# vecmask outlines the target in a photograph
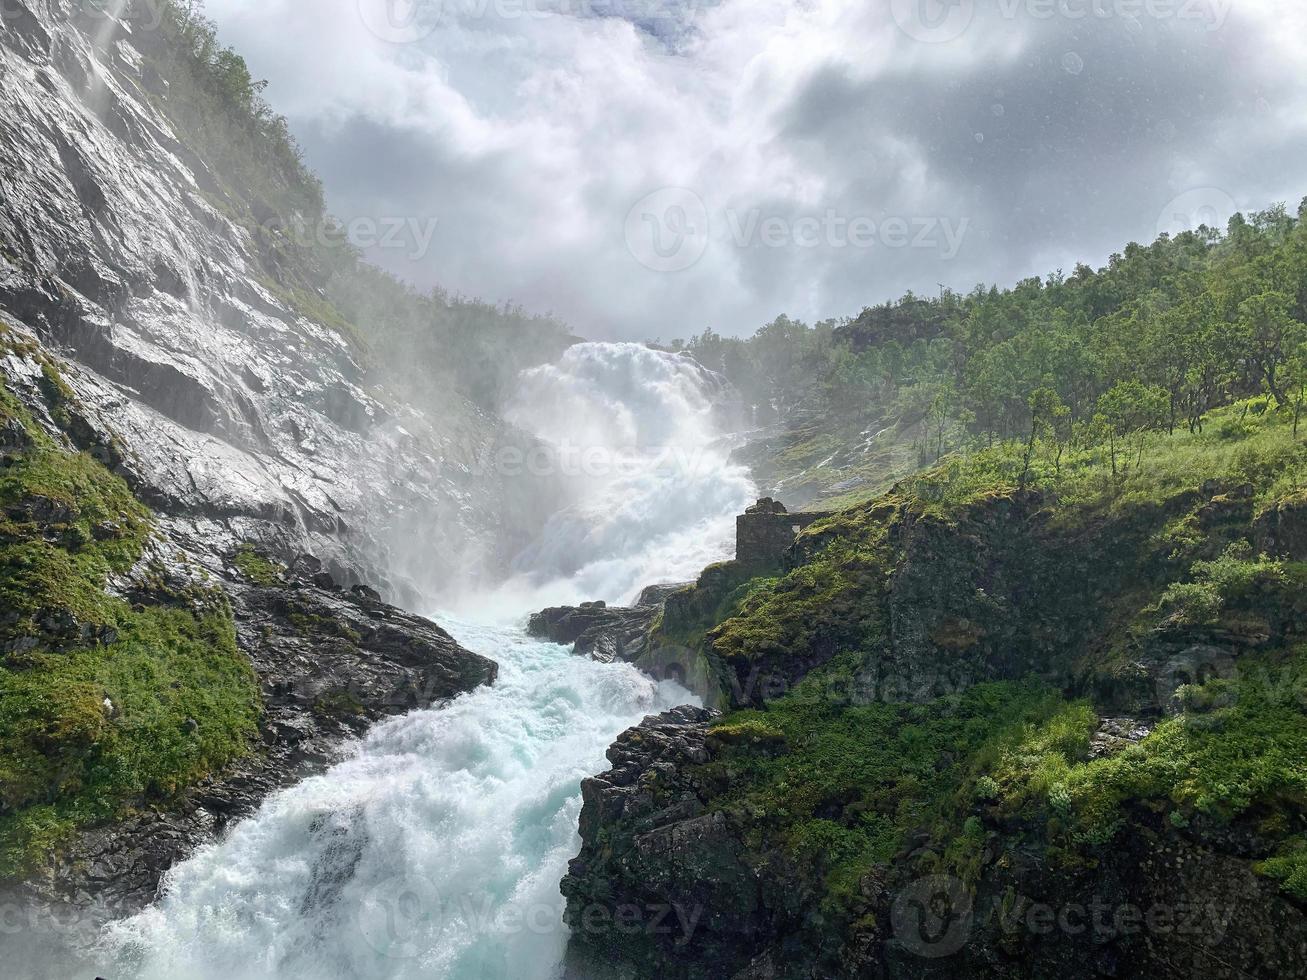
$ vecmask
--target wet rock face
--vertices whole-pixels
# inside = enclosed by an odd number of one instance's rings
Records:
[[[1299,909],[1236,854],[1218,851],[1157,820],[1144,820],[1093,867],[1055,867],[1017,841],[989,846],[974,886],[946,877],[908,873],[900,860],[876,867],[857,886],[870,911],[854,922],[822,910],[808,869],[753,844],[769,815],[713,804],[722,795],[721,774],[708,783],[699,764],[714,758],[713,712],[685,707],[647,720],[619,738],[608,754],[613,769],[583,783],[582,848],[561,885],[571,934],[565,976],[570,980],[835,980],[949,980],[953,978],[1114,977],[1129,980],[1226,980],[1230,977],[1301,976],[1307,925]],[[1100,737],[1128,745],[1142,734],[1130,718],[1106,722]]]
[[[145,25],[116,22],[96,6],[62,0],[9,0],[0,21],[0,189],[0,314],[85,369],[70,379],[95,431],[112,432],[123,449],[120,470],[151,505],[207,533],[206,521],[225,523],[287,555],[308,551],[339,567],[354,567],[391,598],[407,602],[442,585],[438,554],[487,555],[486,568],[461,568],[462,582],[496,570],[527,529],[502,526],[512,486],[473,465],[480,446],[518,438],[496,419],[454,396],[439,419],[404,408],[371,383],[354,347],[292,306],[258,220],[238,224],[219,181],[177,133],[159,106],[168,89],[141,54],[155,39]],[[417,527],[423,530],[422,548],[411,545]]]
[[[685,768],[709,759],[705,743],[706,729],[717,713],[707,709],[685,707],[649,719],[622,735],[607,751],[612,770],[582,782],[581,851],[560,885],[567,902],[565,919],[574,937],[569,949],[568,977],[640,977],[656,975],[661,950],[690,949],[708,970],[712,961],[699,946],[692,945],[705,909],[721,924],[731,916],[739,929],[726,928],[742,943],[758,933],[750,919],[759,902],[749,873],[740,860],[740,848],[721,815],[710,815]],[[639,927],[632,930],[622,923],[628,909]],[[664,912],[657,920],[652,910]]]
[[[256,752],[175,801],[141,800],[130,820],[82,833],[29,888],[26,896],[119,914],[151,901],[164,870],[278,789],[337,759],[340,747],[378,719],[430,705],[495,680],[496,665],[463,649],[438,627],[382,601],[407,603],[440,587],[442,571],[458,564],[463,585],[498,567],[524,528],[504,527],[510,489],[489,469],[473,465],[484,447],[518,438],[503,423],[453,395],[439,418],[402,406],[369,378],[357,348],[304,313],[280,278],[266,228],[238,222],[222,182],[186,144],[161,109],[170,88],[142,55],[152,36],[104,14],[102,5],[59,0],[6,0],[0,19],[0,344],[0,377],[62,447],[84,451],[121,477],[152,512],[153,550],[202,573],[230,599],[239,642],[260,677],[265,711]],[[54,609],[20,643],[56,648],[115,642]],[[250,543],[287,566],[276,582],[254,582],[232,564],[237,548]],[[60,501],[33,496],[5,519],[52,526],[61,523]],[[29,432],[0,412],[0,456],[29,449]],[[131,602],[151,605],[168,583],[114,583]],[[59,368],[58,406],[40,390],[43,362]],[[452,556],[487,555],[483,567]],[[317,291],[322,279],[294,285]]]
[[[605,603],[597,602],[574,607],[551,608],[532,615],[527,626],[529,634],[558,644],[573,645],[574,653],[606,663],[636,661],[646,649],[648,632],[660,609],[660,604],[645,604],[634,607],[608,607]]]

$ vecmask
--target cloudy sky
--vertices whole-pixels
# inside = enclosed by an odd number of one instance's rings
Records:
[[[781,312],[809,320],[847,315],[900,294],[1015,280],[1086,260],[1098,265],[1126,242],[1284,200],[1295,208],[1307,188],[1307,14],[1296,0],[253,0],[207,0],[224,40],[245,55],[326,183],[330,204],[379,263],[417,284],[554,313],[592,339],[671,339],[703,330],[746,334]]]

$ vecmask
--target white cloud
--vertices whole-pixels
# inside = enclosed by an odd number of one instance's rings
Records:
[[[848,314],[902,292],[1036,274],[1079,257],[1099,262],[1129,239],[1149,239],[1168,200],[1197,185],[1219,187],[1244,207],[1307,193],[1290,163],[1303,152],[1302,12],[1267,2],[1131,0],[957,0],[968,21],[957,38],[931,44],[907,14],[943,0],[687,0],[417,0],[421,40],[394,45],[368,31],[389,3],[402,15],[411,0],[316,0],[310,8],[285,0],[209,0],[209,12],[257,73],[272,80],[267,96],[292,121],[339,214],[440,219],[432,248],[416,262],[405,251],[377,252],[375,259],[417,283],[555,312],[592,337],[681,337],[706,327],[746,333],[781,311],[807,318]],[[638,201],[667,186],[689,189],[707,208],[708,238],[697,263],[670,273],[648,268],[652,238],[628,249],[627,228],[658,230],[627,215]],[[665,245],[674,244],[682,212],[661,212]],[[848,226],[854,219],[878,226],[862,245],[851,243]],[[966,229],[954,257],[944,229]],[[896,218],[909,226],[905,245]]]

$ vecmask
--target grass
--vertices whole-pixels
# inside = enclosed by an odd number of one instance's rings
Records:
[[[703,779],[725,787],[713,803],[720,809],[752,814],[749,844],[762,851],[776,846],[798,864],[818,868],[830,902],[838,906],[853,901],[863,874],[898,857],[915,831],[923,830],[950,845],[923,858],[925,874],[951,861],[955,866],[974,861],[968,827],[976,770],[1020,741],[1027,728],[1054,719],[1065,705],[1059,693],[1036,683],[981,684],[960,695],[921,705],[839,703],[828,696],[845,667],[833,664],[815,673],[787,697],[771,702],[766,709],[734,713],[719,721],[709,733],[716,758],[704,766]]]
[[[141,556],[150,529],[148,510],[133,497],[125,483],[88,454],[68,452],[43,431],[8,390],[0,387],[0,409],[23,425],[30,445],[6,457],[0,472],[0,607],[7,611],[0,623],[0,642],[42,633],[38,620],[52,611],[66,611],[81,622],[103,626],[113,625],[115,604],[103,591],[107,576],[127,573]]]
[[[1109,844],[1128,824],[1131,808],[1145,806],[1168,814],[1174,826],[1187,827],[1199,821],[1222,826],[1251,815],[1261,836],[1284,838],[1307,829],[1307,646],[1264,656],[1244,666],[1236,679],[1214,679],[1181,692],[1187,709],[1179,716],[1162,721],[1147,739],[1108,758],[1088,760],[1078,740],[1049,738],[1051,731],[1077,731],[1087,739],[1093,716],[1065,713],[1051,720],[1045,729],[1036,729],[996,767],[993,776],[1002,788],[1002,809],[1010,814],[1047,815],[1049,839],[1066,846]]]
[[[832,700],[830,692],[855,690],[846,660],[815,672],[791,694],[760,709],[728,714],[709,731],[713,761],[700,768],[703,784],[718,787],[714,807],[746,816],[748,845],[760,853],[778,849],[799,866],[815,868],[829,909],[850,912],[857,906],[859,881],[876,867],[907,859],[912,840],[920,846],[911,861],[913,874],[949,873],[972,882],[980,874],[980,848],[995,835],[1011,844],[1041,842],[1051,859],[1071,867],[1093,862],[1098,848],[1108,847],[1145,812],[1164,818],[1174,828],[1220,828],[1247,819],[1272,849],[1256,867],[1296,897],[1307,898],[1307,652],[1307,646],[1291,654],[1264,658],[1233,683],[1217,680],[1190,691],[1187,712],[1162,722],[1147,739],[1113,756],[1090,760],[1088,749],[1100,718],[1090,703],[1032,681],[980,684],[961,694],[918,705]]]
[[[284,567],[259,554],[252,545],[245,544],[239,547],[232,561],[237,570],[249,581],[262,587],[269,588],[277,587],[284,584]]]
[[[1118,460],[1118,472],[1113,474],[1108,448],[1099,444],[1066,452],[1060,466],[1055,463],[1056,447],[1041,443],[1026,486],[1056,497],[1063,515],[1120,511],[1168,498],[1205,480],[1217,480],[1230,485],[1247,484],[1253,488],[1255,509],[1258,515],[1281,503],[1301,497],[1307,484],[1307,440],[1293,437],[1291,413],[1267,411],[1257,399],[1213,411],[1203,432],[1151,433],[1144,438],[1130,458]],[[910,492],[931,510],[944,516],[987,497],[1015,492],[1021,483],[1023,445],[1010,441],[977,452],[952,456],[936,467],[907,482]]]
[[[164,800],[247,752],[257,729],[259,710],[256,679],[247,659],[237,649],[231,615],[224,607],[200,616],[186,610],[160,607],[123,615],[120,638],[109,646],[27,656],[21,670],[0,669],[0,878],[23,875],[50,853],[67,834],[79,827],[114,818],[125,804],[135,800]]]
[[[27,444],[0,460],[0,639],[8,652],[0,656],[0,878],[23,876],[49,857],[74,829],[113,818],[128,806],[165,799],[250,750],[261,708],[257,677],[236,643],[233,616],[222,593],[193,585],[177,593],[153,587],[145,598],[158,605],[134,605],[108,590],[110,579],[124,579],[144,560],[152,519],[124,482],[89,455],[70,451],[40,425],[7,387],[0,385],[0,415],[21,424]],[[56,421],[75,396],[48,363],[37,386]]]

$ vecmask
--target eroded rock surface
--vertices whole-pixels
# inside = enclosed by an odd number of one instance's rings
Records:
[[[572,645],[575,653],[606,663],[636,661],[647,648],[647,632],[661,609],[657,603],[632,607],[610,607],[601,601],[574,607],[560,607],[548,609],[531,616],[528,626],[530,635],[564,645]]]
[[[383,603],[365,586],[344,590],[323,577],[316,559],[305,559],[286,572],[286,582],[267,587],[245,581],[231,568],[223,583],[234,609],[238,640],[259,674],[266,713],[260,724],[260,750],[175,800],[142,807],[125,822],[84,832],[31,887],[33,895],[51,902],[94,902],[99,913],[117,915],[136,911],[155,899],[162,873],[237,819],[250,815],[269,794],[315,773],[341,758],[349,743],[375,721],[425,707],[495,681],[497,664],[466,650],[433,623]]]
[[[285,554],[314,553],[343,580],[352,574],[406,604],[445,585],[435,554],[465,555],[462,583],[492,572],[523,542],[533,509],[520,501],[528,480],[505,481],[479,462],[486,447],[534,443],[452,392],[440,417],[427,416],[393,399],[368,376],[361,348],[305,314],[299,293],[317,302],[326,275],[309,264],[292,276],[278,250],[288,233],[269,215],[268,226],[234,218],[222,183],[190,149],[159,106],[168,90],[142,53],[160,41],[147,25],[113,18],[103,6],[60,0],[10,0],[0,21],[0,225],[0,315],[82,369],[70,378],[91,430],[111,434],[124,451],[114,463],[148,504],[190,527],[198,541],[226,532]]]
[[[1303,976],[1307,921],[1299,909],[1227,845],[1219,850],[1159,821],[1142,820],[1132,834],[1093,867],[1051,868],[1033,849],[994,842],[985,852],[979,882],[965,888],[954,877],[907,874],[901,864],[879,865],[858,884],[865,913],[855,924],[822,911],[810,870],[773,850],[759,850],[753,843],[768,814],[714,804],[726,788],[702,766],[720,752],[711,733],[715,712],[686,708],[649,718],[619,738],[607,754],[613,769],[583,783],[582,847],[562,883],[572,935],[565,976],[572,980],[790,980],[947,978],[1114,977],[1136,980],[1226,980],[1231,977]],[[1111,736],[1134,740],[1140,732],[1120,719]]]

